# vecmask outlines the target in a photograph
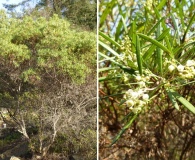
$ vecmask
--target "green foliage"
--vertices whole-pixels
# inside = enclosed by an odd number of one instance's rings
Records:
[[[97,22],[97,3],[92,2],[88,0],[78,0],[80,1],[76,1],[68,5],[67,6],[67,10],[63,13],[65,17],[75,24],[82,26],[87,27],[92,30],[96,29],[97,25],[96,20]]]
[[[97,143],[96,138],[96,131],[95,131],[91,129],[85,129],[84,131],[83,129],[77,137],[74,136],[74,134],[68,136],[68,135],[60,133],[56,139],[50,150],[50,152],[58,153],[62,153],[66,155],[78,155],[78,157],[81,157],[87,160],[92,160],[90,159],[96,158],[96,147]],[[67,145],[64,145],[65,144]]]
[[[121,126],[117,128],[122,128],[113,140],[112,144],[119,140],[126,130],[136,131],[136,129],[145,129],[137,124],[142,120],[147,119],[146,114],[155,117],[154,113],[166,112],[168,110],[173,109],[174,113],[181,112],[184,116],[187,112],[192,121],[195,108],[195,102],[193,97],[194,91],[195,63],[194,45],[195,40],[193,31],[195,27],[195,13],[192,11],[195,6],[194,2],[190,0],[179,3],[179,1],[153,1],[149,0],[145,1],[123,1],[109,0],[100,3],[99,11],[100,21],[99,44],[99,64],[100,68],[99,72],[100,92],[100,116],[103,124],[109,126],[106,122],[109,121],[114,126]],[[137,134],[137,141],[147,135]],[[155,154],[157,160],[162,155]],[[129,116],[129,114],[140,115],[138,116]],[[167,117],[162,116],[162,121]],[[151,122],[149,129],[153,127]],[[175,122],[176,127],[178,122]],[[193,127],[188,130],[193,130]],[[144,154],[147,155],[146,151]]]
[[[8,145],[17,140],[21,139],[22,136],[21,135],[19,132],[14,132],[16,131],[13,132],[12,130],[12,133],[8,133],[10,134],[6,133],[7,134],[6,136],[5,133],[2,134],[5,134],[3,135],[4,137],[5,138],[1,138],[0,141],[0,149],[1,149],[7,145]],[[3,132],[3,131],[1,129],[1,132]]]
[[[5,13],[2,13],[1,18],[0,41],[2,45],[0,47],[1,58],[4,60],[2,64],[6,65],[8,63],[13,69],[17,69],[20,73],[18,76],[26,81],[35,76],[38,81],[41,77],[41,74],[46,71],[49,72],[55,68],[57,74],[69,75],[73,81],[79,82],[83,82],[87,73],[89,73],[89,68],[87,67],[85,62],[89,62],[93,59],[92,55],[95,55],[95,37],[92,33],[84,32],[78,32],[71,30],[68,22],[64,20],[60,19],[55,15],[49,19],[49,22],[44,18],[39,18],[35,20],[27,16],[22,19],[14,19],[6,17]],[[85,55],[89,55],[87,60]]]

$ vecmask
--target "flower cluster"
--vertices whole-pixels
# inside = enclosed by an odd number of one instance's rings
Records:
[[[133,53],[131,49],[132,47],[131,45],[132,43],[129,37],[127,36],[125,36],[121,43],[121,48],[120,48],[123,53],[118,57],[116,57],[118,61],[119,60],[118,62],[121,62],[125,64],[125,66],[126,64],[127,66],[129,61],[134,62],[136,62],[136,54]],[[135,63],[135,66],[137,66],[137,63]]]
[[[178,73],[179,71],[179,76],[184,79],[191,79],[195,77],[195,61],[193,60],[188,60],[185,65],[186,66],[179,64],[180,65],[176,65],[176,63],[174,63],[168,66],[168,70],[171,72],[172,72],[177,69]]]
[[[126,102],[127,106],[135,113],[136,113],[142,110],[142,107],[147,104],[148,98],[149,100],[149,95],[145,93],[146,92],[142,89],[136,90],[129,89],[125,94],[124,97],[127,101]]]
[[[152,14],[154,12],[152,8],[153,5],[157,5],[157,1],[153,0],[146,0],[145,4],[145,8],[146,6],[150,11],[151,9]]]
[[[147,76],[142,75],[142,76],[137,73],[135,77],[134,75],[134,80],[135,80],[137,85],[135,89],[132,89],[132,88],[125,92],[124,98],[126,101],[126,105],[135,113],[141,112],[140,111],[144,108],[142,107],[146,106],[149,100],[149,96],[147,93],[147,91],[151,89],[147,88],[147,83],[145,82],[149,82],[150,78],[149,74],[147,74]]]

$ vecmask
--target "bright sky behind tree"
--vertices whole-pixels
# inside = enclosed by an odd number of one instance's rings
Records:
[[[9,4],[17,4],[23,1],[21,0],[1,0],[0,3],[0,9],[5,9],[3,6],[4,3]]]
[[[0,0],[0,9],[7,9],[3,7],[3,4],[17,4],[23,1],[24,0]],[[30,5],[34,6],[36,1],[37,0],[33,0],[35,1],[30,2]],[[16,11],[20,11],[20,7],[18,7],[17,6]]]

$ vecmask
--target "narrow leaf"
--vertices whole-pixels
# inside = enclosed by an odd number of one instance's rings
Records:
[[[119,139],[124,133],[131,125],[138,116],[138,114],[133,114],[133,115],[128,123],[124,126],[116,137],[115,137],[110,146],[111,146],[116,143]]]
[[[188,101],[178,93],[176,92],[172,89],[170,89],[170,91],[179,102],[180,102],[188,109],[193,113],[195,114],[195,107]]]
[[[168,1],[166,0],[161,0],[158,6],[157,7],[158,10],[160,10],[164,7],[166,2]]]
[[[136,50],[135,46],[136,42],[136,24],[134,20],[131,25],[130,35],[129,36],[131,40],[132,38],[132,51],[134,54]]]
[[[107,7],[103,12],[101,16],[100,22],[100,26],[102,26],[104,23],[109,13],[113,11],[112,10],[113,6],[117,3],[115,2],[117,1],[113,0],[107,5]]]
[[[151,29],[148,33],[147,35],[149,36],[153,31],[154,33],[154,31],[158,26],[165,18],[166,17],[162,17]]]
[[[185,31],[182,41],[184,42],[186,37],[187,33],[194,22],[195,18],[195,12],[194,14],[190,20],[190,21]]]
[[[167,90],[168,95],[174,107],[178,110],[180,110],[179,107],[178,103],[177,103],[176,99],[170,90]]]
[[[164,46],[159,42],[158,41],[151,38],[143,34],[139,33],[138,34],[139,36],[144,39],[149,41],[150,42],[154,44],[158,47],[167,52],[170,54],[171,58],[173,58],[171,51]]]
[[[99,40],[99,44],[107,50],[114,55],[118,57],[120,55],[118,53],[111,48],[109,48],[111,47],[106,44],[100,41]]]
[[[138,67],[140,75],[142,75],[142,64],[141,57],[140,44],[139,36],[137,34],[136,39],[136,52]]]
[[[117,47],[121,48],[119,47],[121,47],[119,43],[118,43],[114,40],[104,33],[100,31],[99,32],[100,37],[101,36],[108,41]]]
[[[118,65],[121,66],[121,65],[113,59],[116,57],[109,57],[106,55],[100,52],[98,52],[99,56],[101,56],[107,59],[104,60],[108,60],[112,62],[113,62],[113,63]]]
[[[157,51],[157,60],[158,70],[160,73],[162,77],[163,72],[162,67],[162,51],[158,46]],[[161,24],[159,24],[157,28],[157,33],[156,34],[157,38],[160,36],[161,32]]]
[[[119,22],[116,28],[115,39],[115,41],[118,41],[119,37],[121,36],[121,34],[123,27],[123,23],[121,19],[121,16],[119,20],[116,20]]]
[[[106,67],[104,68],[100,68],[99,67],[98,72],[102,72],[112,70],[119,69],[115,67]]]
[[[99,82],[110,80],[115,79],[121,78],[123,76],[117,76],[113,77],[100,77],[98,78]]]

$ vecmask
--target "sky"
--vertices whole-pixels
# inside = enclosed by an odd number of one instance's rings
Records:
[[[24,0],[0,0],[0,9],[5,9],[3,6],[4,3],[9,4],[17,4],[23,1]],[[35,2],[37,2],[37,0],[33,0],[30,4],[32,4],[33,7],[35,4]],[[20,11],[20,8],[17,8],[17,11]]]
[[[16,4],[22,2],[22,0],[0,0],[0,9],[5,9],[2,4],[4,3],[9,4]]]

